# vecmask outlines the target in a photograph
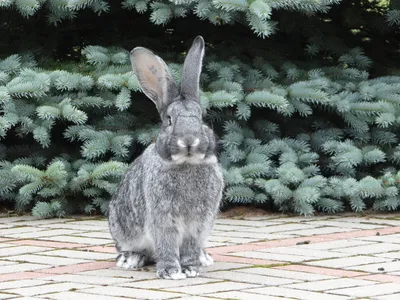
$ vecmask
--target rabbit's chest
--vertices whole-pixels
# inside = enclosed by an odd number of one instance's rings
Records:
[[[216,194],[219,189],[220,181],[218,174],[215,169],[196,167],[198,168],[191,168],[188,170],[181,170],[181,172],[177,172],[173,180],[168,183],[168,188],[179,206],[185,207],[189,205],[193,208],[199,210],[202,208],[202,204],[209,206],[211,201],[216,201]]]
[[[220,199],[219,195],[222,189],[222,175],[218,166],[204,165],[189,166],[191,167],[180,166],[173,169],[167,169],[159,170],[147,177],[148,182],[144,185],[149,188],[144,192],[150,197],[155,209],[164,211],[175,215],[177,214],[185,216],[189,218],[213,211],[219,203]]]

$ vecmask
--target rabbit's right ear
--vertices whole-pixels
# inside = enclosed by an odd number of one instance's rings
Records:
[[[178,94],[178,88],[165,62],[151,51],[142,47],[136,47],[130,52],[130,57],[133,70],[137,77],[144,93],[156,104],[158,111],[162,111]]]

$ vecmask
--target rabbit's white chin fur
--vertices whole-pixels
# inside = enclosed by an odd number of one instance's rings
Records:
[[[191,156],[184,155],[180,154],[175,154],[177,155],[171,155],[172,161],[173,163],[178,164],[188,163],[189,164],[208,164],[217,163],[217,159],[215,155],[205,158],[205,154],[194,154]]]

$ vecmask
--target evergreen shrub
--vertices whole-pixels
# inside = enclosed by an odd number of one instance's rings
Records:
[[[208,45],[201,78],[201,100],[206,120],[220,137],[219,159],[223,167],[226,183],[224,205],[247,204],[310,216],[318,211],[333,213],[349,209],[359,212],[369,209],[391,211],[400,209],[400,71],[400,1],[351,0],[177,0],[161,1],[139,0],[114,1],[94,0],[0,0],[0,30],[3,36],[0,45],[0,199],[3,206],[20,212],[31,210],[33,215],[42,217],[63,216],[76,212],[92,213],[107,213],[108,201],[127,167],[157,135],[158,127],[157,111],[141,92],[136,77],[131,70],[128,52],[135,46],[147,46],[165,59],[178,82],[184,56],[193,38],[200,33]]]

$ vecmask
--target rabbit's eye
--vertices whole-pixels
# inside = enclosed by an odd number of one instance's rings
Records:
[[[168,116],[168,125],[171,126],[172,124],[172,120],[171,116]]]

